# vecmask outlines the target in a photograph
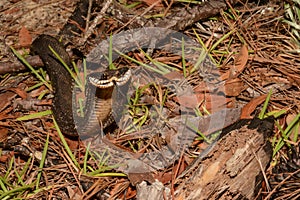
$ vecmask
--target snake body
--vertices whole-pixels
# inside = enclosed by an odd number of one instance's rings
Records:
[[[123,68],[116,70],[106,70],[102,72],[93,73],[88,76],[85,90],[86,102],[84,116],[84,118],[77,117],[76,108],[74,105],[74,81],[67,70],[50,49],[49,46],[56,52],[69,67],[72,66],[70,58],[62,44],[55,38],[48,35],[40,35],[32,44],[31,48],[32,52],[40,56],[46,68],[51,80],[54,92],[53,105],[52,109],[56,120],[60,126],[63,133],[72,136],[84,136],[93,135],[112,124],[113,120],[111,115],[113,102],[112,101],[114,91],[121,91],[125,93],[131,78],[131,71],[127,68]]]
[[[55,118],[63,133],[69,135],[77,135],[84,136],[94,135],[95,132],[99,132],[104,128],[108,127],[112,122],[111,114],[113,101],[115,95],[118,102],[122,94],[116,91],[123,91],[123,95],[127,93],[126,88],[130,82],[131,75],[130,70],[126,69],[112,70],[114,71],[106,70],[98,74],[92,74],[87,77],[88,82],[86,90],[86,104],[85,117],[78,123],[73,123],[78,120],[74,111],[72,100],[74,92],[74,82],[67,71],[49,49],[49,45],[58,53],[69,66],[71,66],[70,59],[63,46],[54,38],[45,35],[41,35],[33,42],[32,47],[33,52],[39,54],[47,68],[54,89],[53,110]],[[110,158],[107,162],[108,165],[117,165],[117,170],[127,173],[142,173],[164,168],[170,165],[176,161],[187,144],[191,143],[196,133],[185,124],[187,120],[203,132],[208,132],[213,129],[219,130],[228,123],[223,119],[228,119],[227,114],[234,116],[227,109],[222,112],[207,118],[193,117],[186,115],[178,116],[168,120],[168,126],[159,118],[147,127],[153,128],[149,132],[151,137],[158,134],[168,133],[172,136],[169,145],[163,146],[157,151],[152,151],[146,152],[139,156],[135,156],[131,153],[114,145],[105,138],[92,139],[91,148],[100,155],[109,154]],[[162,48],[170,43],[179,56],[181,52],[181,45],[176,45],[176,41],[181,41],[183,36],[171,30],[155,28],[145,28],[137,30],[130,30],[114,35],[112,41],[104,40],[87,55],[86,59],[89,67],[94,65],[98,66],[102,64],[108,66],[106,56],[108,58],[110,42],[114,48],[112,59],[116,59],[119,55],[116,51],[125,53],[138,48]],[[201,65],[206,70],[214,66],[206,56]],[[193,53],[194,42],[185,37],[185,47],[191,46],[189,53]],[[137,74],[132,70],[134,82],[138,82],[137,77],[142,77],[145,75]],[[115,110],[118,113],[123,109]],[[183,87],[183,91],[188,90]],[[197,56],[200,53],[195,52]]]
[[[115,119],[112,114],[113,110],[113,106],[114,104],[117,110],[123,109],[126,102],[126,94],[130,83],[131,77],[131,72],[129,68],[124,67],[119,69],[113,70],[106,70],[102,72],[98,73],[93,73],[88,76],[87,84],[85,89],[86,93],[86,101],[84,118],[78,120],[76,112],[74,113],[77,123],[75,123],[77,126],[77,132],[81,138],[87,137],[91,137],[91,136],[101,132],[103,128],[104,129],[108,127],[113,123]],[[122,97],[119,97],[121,93]],[[118,103],[113,103],[116,101]]]

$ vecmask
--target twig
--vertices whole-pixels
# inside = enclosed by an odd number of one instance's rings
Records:
[[[23,65],[24,64],[17,60],[12,61],[14,62],[7,61],[9,62],[1,62],[0,65],[0,74],[13,73],[23,71],[28,69],[27,67]],[[35,67],[35,68],[44,66],[44,65],[42,61],[39,56],[28,56],[26,59],[26,60],[31,66]]]
[[[91,12],[92,8],[93,0],[89,0],[88,13],[87,14],[86,21],[85,34],[88,30],[89,24],[91,16]]]
[[[79,46],[81,46],[85,43],[92,33],[97,25],[99,24],[99,21],[101,21],[104,15],[112,2],[112,0],[108,0],[103,7],[100,12],[98,16],[94,19],[92,24],[91,25],[84,34],[83,38],[79,41]]]
[[[271,192],[265,197],[265,200],[270,199],[271,195],[275,193],[276,190],[290,178],[294,175],[300,172],[300,169],[296,170],[296,171],[292,173],[279,183],[275,186]]]
[[[258,162],[262,173],[266,184],[267,190],[270,191],[271,189],[270,185],[269,184],[268,179],[266,175],[265,170],[261,162],[261,159],[257,156],[255,151],[252,149],[251,149],[253,154],[255,157],[255,158]],[[253,145],[255,145],[254,143]]]

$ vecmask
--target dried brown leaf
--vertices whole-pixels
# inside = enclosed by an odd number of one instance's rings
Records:
[[[154,4],[157,4],[153,7],[163,7],[163,3],[162,5],[161,0],[143,0],[141,1],[145,3],[149,6],[150,6]]]
[[[17,96],[14,92],[9,91],[5,91],[7,92],[0,94],[0,111],[2,112],[5,108],[11,104],[11,100]]]
[[[248,54],[248,50],[246,46],[247,45],[243,45],[239,54],[236,60],[235,65],[235,69],[237,73],[241,73],[244,69],[248,60],[249,56]]]
[[[267,96],[267,94],[263,94],[265,95],[262,95],[258,97],[254,98],[247,104],[242,108],[241,117],[241,119],[252,119],[251,113],[255,110],[257,106],[264,102]]]
[[[243,81],[239,78],[234,78],[236,79],[230,79],[225,82],[225,92],[226,96],[232,96],[234,97],[239,95],[244,89],[244,85]]]
[[[7,139],[8,135],[8,129],[5,127],[0,127],[0,141],[2,142]]]
[[[19,43],[21,47],[29,47],[31,45],[32,41],[32,37],[30,33],[26,28],[26,27],[23,26],[19,32]]]
[[[235,62],[234,66],[230,66],[230,69],[228,71],[221,75],[221,80],[224,80],[236,77],[239,74],[243,71],[249,58],[248,51],[248,50],[246,46],[247,45],[243,45],[240,52],[235,61]]]
[[[164,77],[170,80],[180,80],[184,79],[184,78],[183,74],[177,71],[172,71],[164,75]]]
[[[15,92],[18,96],[19,95],[22,99],[26,99],[27,98],[27,94],[26,91],[20,88],[9,88],[8,90]]]

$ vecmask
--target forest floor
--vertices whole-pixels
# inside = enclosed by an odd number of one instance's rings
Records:
[[[0,199],[91,199],[95,198],[120,199],[134,199],[136,195],[136,188],[124,174],[113,170],[113,166],[105,166],[92,156],[86,154],[86,149],[80,140],[63,136],[59,134],[51,112],[52,94],[50,83],[40,60],[31,59],[34,70],[28,69],[17,59],[11,47],[24,57],[30,59],[30,45],[37,36],[44,34],[56,36],[70,17],[78,1],[64,0],[39,1],[35,0],[5,0],[0,2],[1,39],[0,46],[0,154]],[[300,99],[300,2],[296,0],[284,1],[271,0],[269,1],[239,3],[228,9],[220,11],[217,15],[196,22],[181,31],[200,45],[218,71],[220,80],[224,81],[223,99],[200,90],[195,103],[188,98],[166,100],[168,109],[179,102],[190,110],[196,109],[196,116],[205,116],[213,113],[212,105],[219,105],[218,110],[239,108],[243,111],[230,114],[238,115],[240,119],[253,118],[263,112],[263,117],[275,116],[274,132],[269,139],[273,149],[272,160],[265,171],[265,181],[258,194],[263,199],[300,199],[300,139],[299,135]],[[86,56],[96,44],[114,34],[127,29],[141,17],[149,20],[163,18],[173,12],[180,12],[180,8],[196,7],[201,1],[162,1],[151,0],[131,1],[117,1],[131,16],[125,24],[116,17],[119,13],[109,12],[101,13],[101,8],[95,12],[90,13],[92,20],[98,15],[103,15],[92,33],[92,45],[77,47]],[[205,138],[197,138],[181,156],[180,162],[155,173],[155,178],[167,185],[172,191],[176,191],[176,186],[172,184],[174,171],[183,171],[207,145]],[[152,55],[155,60],[175,67],[183,71],[192,69],[193,65],[174,55],[159,51]],[[164,96],[160,87],[148,88],[144,92],[156,97],[147,102],[161,102]],[[141,51],[127,54],[142,63],[154,62]],[[142,109],[133,118],[139,122],[147,123],[148,117],[143,121],[146,111]],[[133,65],[133,60],[114,60],[115,65],[120,64]],[[47,83],[41,82],[33,71],[43,76]],[[141,149],[153,141],[144,140]],[[125,148],[130,149],[137,140],[132,143],[128,142]],[[167,77],[177,78],[175,73]],[[132,148],[133,153],[141,150]],[[156,146],[159,141],[156,137],[156,143],[151,145]]]

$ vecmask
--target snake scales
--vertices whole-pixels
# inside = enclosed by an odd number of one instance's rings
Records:
[[[50,49],[49,46],[58,54],[69,67],[72,66],[69,56],[60,42],[53,37],[46,35],[40,35],[32,44],[31,48],[33,52],[39,55],[44,62],[54,88],[53,111],[54,115],[60,126],[63,133],[72,136],[77,136],[79,133],[81,137],[86,135],[87,137],[99,132],[113,123],[112,116],[111,117],[113,92],[115,87],[120,90],[123,86],[125,94],[131,78],[131,74],[129,68],[124,68],[117,70],[106,70],[102,72],[94,73],[85,78],[88,80],[85,89],[86,103],[84,115],[84,120],[77,116],[76,110],[76,106],[74,101],[75,85],[74,81],[70,74],[67,70]]]

